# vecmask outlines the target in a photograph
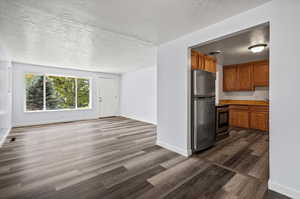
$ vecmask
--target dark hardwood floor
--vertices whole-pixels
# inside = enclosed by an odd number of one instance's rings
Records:
[[[268,169],[268,134],[251,130],[231,130],[230,136],[216,144],[216,146],[202,153],[196,154],[189,158],[184,157],[155,145],[156,135],[156,127],[153,125],[120,117],[28,127],[18,128],[13,129],[0,151],[0,198],[68,199],[113,198],[119,199],[128,198],[153,199],[162,198],[171,199],[182,198],[191,199],[195,198],[234,199],[279,199],[286,198],[275,193],[267,191]],[[15,141],[10,140],[15,137]]]

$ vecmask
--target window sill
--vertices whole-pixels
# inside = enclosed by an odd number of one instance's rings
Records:
[[[24,113],[41,113],[56,112],[64,112],[79,111],[88,111],[93,109],[91,108],[80,108],[76,109],[67,109],[51,110],[45,110],[29,111],[24,111]]]

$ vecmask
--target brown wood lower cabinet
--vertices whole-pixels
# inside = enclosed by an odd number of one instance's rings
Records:
[[[229,120],[230,126],[234,126],[238,127],[249,128],[249,114],[248,107],[246,106],[241,106],[231,105],[229,111]]]
[[[261,130],[264,131],[268,131],[269,127],[269,110],[268,106],[251,106],[249,107],[250,115],[250,128],[255,129]]]
[[[268,106],[262,106],[242,105],[230,105],[229,108],[229,122],[230,126],[236,127],[249,128],[256,129],[264,131],[268,131],[269,127],[269,110]]]

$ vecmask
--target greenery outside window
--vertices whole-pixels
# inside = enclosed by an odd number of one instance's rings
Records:
[[[86,78],[68,77],[64,76],[46,75],[42,75],[29,73],[25,74],[26,96],[25,111],[29,112],[36,111],[61,110],[69,110],[84,109],[91,108],[90,79]]]

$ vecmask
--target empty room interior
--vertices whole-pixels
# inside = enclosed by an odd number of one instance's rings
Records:
[[[300,95],[297,91],[300,71],[297,53],[300,43],[300,1],[294,0],[182,0],[152,1],[138,0],[124,1],[118,0],[106,1],[89,0],[0,0],[0,199],[170,199],[300,199],[300,161],[297,155],[300,146],[297,141],[300,137],[298,123],[299,117]]]

